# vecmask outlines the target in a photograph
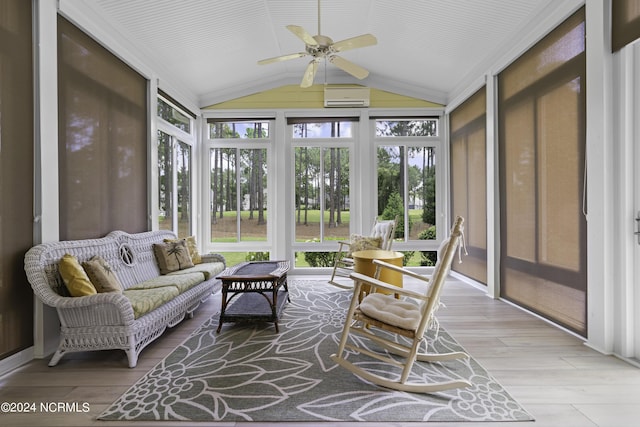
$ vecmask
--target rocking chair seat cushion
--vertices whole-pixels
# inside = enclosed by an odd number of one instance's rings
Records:
[[[398,300],[393,295],[389,295],[378,293],[373,293],[364,297],[359,307],[361,312],[369,317],[388,324],[404,329],[411,330],[415,330],[420,322],[421,316],[420,307],[416,303],[405,300]]]

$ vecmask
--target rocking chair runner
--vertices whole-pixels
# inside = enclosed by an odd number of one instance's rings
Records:
[[[351,253],[362,249],[371,249],[375,248],[390,251],[392,245],[397,224],[397,217],[392,220],[380,220],[376,217],[370,234],[367,239],[360,236],[358,240],[364,239],[363,243],[367,245],[366,240],[375,239],[380,241],[379,247],[373,246],[365,246],[361,248],[355,248],[359,243],[355,241],[339,241],[339,249],[335,256],[333,271],[329,283],[336,286],[346,289],[352,289],[351,281],[347,284],[341,283],[336,280],[337,276],[348,278],[353,271],[355,260],[351,257]]]
[[[354,289],[343,332],[337,353],[330,356],[334,361],[351,372],[371,382],[384,387],[409,392],[428,393],[456,388],[468,387],[472,384],[464,379],[430,383],[408,382],[409,376],[416,360],[424,362],[438,362],[468,357],[464,352],[433,354],[418,351],[422,345],[426,346],[425,331],[435,319],[434,314],[440,303],[439,298],[442,287],[448,275],[462,232],[463,218],[457,217],[449,237],[441,245],[438,251],[438,258],[431,279],[402,268],[380,261],[374,261],[381,268],[390,268],[417,279],[430,282],[427,292],[423,294],[389,285],[376,279],[357,273],[350,275],[356,283]],[[399,379],[392,379],[372,372],[345,358],[345,348],[402,368]],[[348,342],[351,334],[357,334],[365,337],[386,349],[394,357],[362,347],[362,340],[352,339],[353,344]],[[371,292],[359,302],[360,287],[364,285],[371,286]],[[400,295],[399,301],[391,295],[375,293],[375,288],[388,290]],[[377,328],[390,333],[385,336],[376,333]],[[397,335],[404,336],[406,340],[395,339]]]

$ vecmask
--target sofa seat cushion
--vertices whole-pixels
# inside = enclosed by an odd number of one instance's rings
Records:
[[[168,274],[169,277],[177,275],[190,274],[194,272],[199,272],[204,274],[205,280],[208,280],[216,277],[219,273],[223,271],[225,267],[224,263],[220,262],[208,262],[204,263],[198,264],[192,267],[181,270],[175,271]]]
[[[152,289],[170,286],[176,287],[180,293],[182,293],[202,282],[205,280],[205,276],[202,272],[194,271],[194,272],[177,275],[165,275],[156,277],[137,284],[128,289],[137,290]]]
[[[128,289],[123,292],[123,295],[127,297],[131,303],[134,313],[134,318],[136,319],[150,312],[173,299],[181,293],[176,286],[164,286],[162,287],[143,289]]]

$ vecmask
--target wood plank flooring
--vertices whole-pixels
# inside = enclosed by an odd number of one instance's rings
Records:
[[[512,394],[537,420],[533,423],[464,423],[465,426],[501,427],[531,425],[538,427],[621,427],[638,425],[640,418],[640,369],[611,356],[605,356],[586,347],[581,340],[539,319],[504,302],[491,299],[480,290],[458,281],[452,281],[445,286],[442,300],[446,306],[437,313],[442,326]],[[78,412],[74,413],[53,410],[48,413],[0,413],[0,426],[124,426],[130,423],[96,421],[95,417],[171,351],[205,320],[219,311],[219,294],[206,302],[196,313],[195,317],[184,321],[142,351],[137,368],[128,369],[126,355],[121,351],[110,351],[70,354],[65,356],[56,367],[49,368],[46,360],[35,360],[0,378],[0,402],[40,403],[45,402],[79,402]],[[134,422],[134,426],[190,426],[195,423],[156,423]],[[199,423],[199,426],[269,425],[261,423]],[[383,426],[375,423],[326,423],[333,426]],[[428,423],[429,426],[453,427],[454,423]],[[405,282],[407,288],[413,284]],[[298,424],[309,427],[309,423]]]

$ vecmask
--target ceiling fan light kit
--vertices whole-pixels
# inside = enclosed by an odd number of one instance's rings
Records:
[[[320,27],[320,0],[318,0],[318,35],[312,36],[302,27],[295,25],[289,25],[285,27],[305,43],[305,52],[294,53],[266,59],[258,61],[260,65],[300,58],[306,56],[312,57],[304,73],[300,86],[304,88],[312,86],[320,61],[324,59],[351,75],[361,80],[367,77],[369,73],[366,69],[336,54],[348,50],[370,46],[377,44],[377,39],[372,34],[365,34],[339,41],[334,43],[330,37],[322,35]]]

